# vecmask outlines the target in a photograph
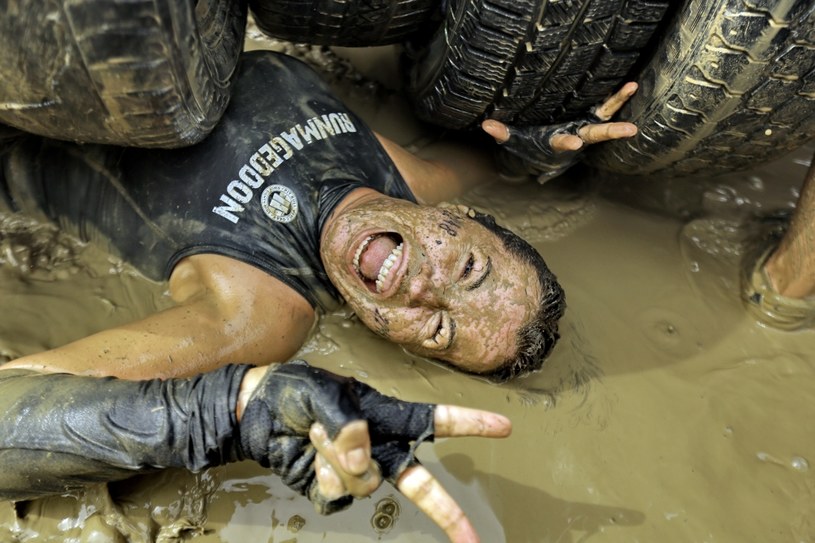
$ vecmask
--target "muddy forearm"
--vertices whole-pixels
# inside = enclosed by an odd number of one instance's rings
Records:
[[[213,309],[210,300],[201,299],[156,313],[138,321],[100,332],[54,349],[20,358],[9,363],[7,367],[49,372],[60,372],[99,377],[110,376],[126,379],[141,379],[185,377],[212,370],[230,361],[249,361],[258,365],[287,361],[303,342],[310,325],[308,318],[289,317],[293,312],[272,305],[264,317],[251,319],[242,314],[237,317]],[[285,315],[286,319],[269,318],[275,314]],[[275,326],[282,319],[283,324]]]
[[[238,440],[236,408],[241,382],[250,367],[233,365],[188,379],[138,381],[85,377],[63,374],[40,374],[25,370],[0,370],[0,409],[4,414],[0,424],[0,498],[16,500],[74,491],[88,484],[123,479],[138,473],[170,467],[181,467],[194,471],[240,459],[241,455]]]
[[[393,481],[414,461],[414,447],[434,435],[434,405],[402,401],[382,395],[365,384],[295,361],[288,364],[253,370],[247,365],[231,365],[187,379],[133,381],[38,372],[17,369],[0,371],[0,457],[0,499],[17,500],[74,491],[88,484],[121,479],[143,472],[178,466],[194,471],[239,460],[254,460],[281,477],[287,486],[309,497],[324,514],[349,506],[353,498],[346,496],[332,500],[321,497],[314,470],[315,450],[308,435],[314,423],[322,425],[333,440],[349,422],[367,420],[371,431],[371,457],[378,462],[383,477]]]

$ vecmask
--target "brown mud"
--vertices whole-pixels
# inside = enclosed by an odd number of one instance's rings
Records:
[[[467,204],[494,212],[503,222],[523,233],[537,246],[566,288],[568,304],[560,343],[540,374],[499,387],[414,357],[376,337],[344,310],[324,317],[301,354],[310,362],[357,378],[399,398],[481,407],[504,413],[514,421],[513,435],[507,440],[450,439],[420,448],[419,456],[469,514],[485,542],[811,542],[815,536],[815,331],[779,332],[755,323],[739,300],[739,265],[757,226],[745,217],[791,207],[812,152],[811,147],[758,170],[713,179],[632,181],[578,171],[550,185],[494,185],[466,197]],[[243,463],[196,474],[175,470],[90,489],[79,497],[54,497],[15,505],[0,501],[0,541],[98,543],[103,541],[168,542],[283,543],[395,541],[400,542],[442,541],[441,532],[387,485],[341,514],[320,518],[307,502],[253,463]],[[0,349],[9,358],[52,347],[168,305],[163,285],[151,283],[102,252],[36,227],[11,227],[7,216],[0,220],[0,307]],[[336,81],[349,100],[380,131],[402,143],[419,147],[437,135],[421,131],[392,85],[374,84],[350,72]],[[380,81],[392,82],[394,51],[385,48],[367,52],[341,51],[364,73],[378,73]],[[322,52],[302,49],[322,63]],[[40,263],[31,274],[25,261]]]

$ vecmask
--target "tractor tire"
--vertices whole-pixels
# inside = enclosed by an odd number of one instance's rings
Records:
[[[436,0],[250,0],[250,9],[259,28],[271,37],[294,42],[321,45],[354,47],[361,46],[375,46],[397,43],[420,33],[433,22],[433,15],[441,12],[441,3]]]
[[[633,122],[639,126],[639,134],[630,140],[610,142],[589,151],[587,160],[591,165],[604,170],[638,175],[657,174],[678,177],[715,174],[747,169],[779,157],[815,137],[815,3],[811,0],[772,1],[766,0],[688,0],[676,15],[654,56],[644,69],[638,92],[621,112],[620,119]]]
[[[205,137],[219,120],[229,100],[231,84],[243,43],[247,9],[243,0],[199,0],[195,3],[166,0],[0,0],[3,16],[0,20],[0,73],[0,122],[22,130],[56,139],[146,147],[178,147],[196,143]]]
[[[408,90],[418,115],[425,121],[453,129],[469,128],[488,117],[514,125],[547,124],[573,119],[604,99],[623,82],[649,43],[668,9],[668,0],[450,0],[443,23],[430,42],[407,48]]]

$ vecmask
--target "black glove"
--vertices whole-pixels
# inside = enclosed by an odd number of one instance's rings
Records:
[[[524,176],[533,175],[542,183],[561,174],[574,164],[586,145],[575,151],[557,151],[551,147],[551,138],[558,134],[579,135],[579,129],[590,124],[604,122],[592,112],[576,120],[553,125],[516,127],[507,125],[510,135],[508,140],[500,144],[498,155],[499,170],[511,176]]]
[[[329,502],[319,494],[314,465],[316,450],[308,438],[310,426],[317,421],[324,426],[330,438],[334,439],[343,426],[355,420],[367,419],[372,445],[372,457],[378,464],[384,478],[393,483],[406,468],[416,462],[414,454],[416,447],[424,441],[433,441],[435,405],[406,402],[381,394],[372,388],[351,378],[341,377],[298,360],[268,371],[247,403],[240,424],[240,442],[243,455],[258,462],[280,476],[286,485],[309,498],[321,513],[328,514],[348,507],[354,499],[349,495]]]

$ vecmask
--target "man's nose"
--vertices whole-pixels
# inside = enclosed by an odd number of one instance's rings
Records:
[[[442,307],[443,303],[442,288],[433,278],[429,267],[424,263],[418,274],[409,280],[408,287],[408,299],[411,306]]]

